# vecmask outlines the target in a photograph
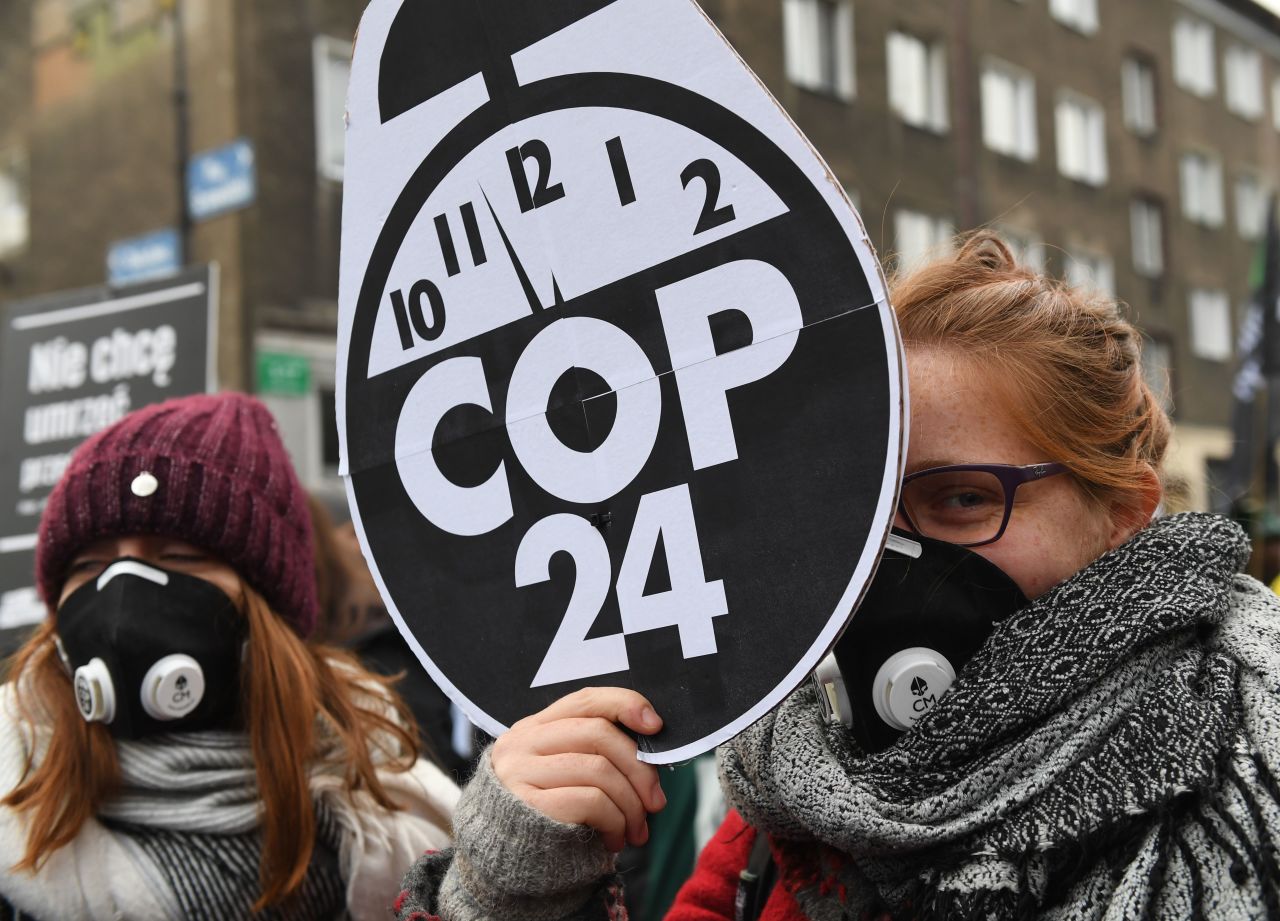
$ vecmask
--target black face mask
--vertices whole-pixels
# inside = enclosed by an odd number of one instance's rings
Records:
[[[114,737],[133,739],[156,733],[232,727],[238,723],[241,659],[247,631],[245,620],[230,597],[207,580],[167,570],[133,558],[120,558],[67,598],[57,613],[59,651],[72,674],[77,703],[85,720],[104,722]]]
[[[877,571],[860,606],[834,648],[814,674],[820,700],[829,720],[846,724],[864,750],[872,754],[888,747],[945,694],[962,668],[987,640],[997,622],[1030,603],[1015,583],[997,566],[966,548],[894,529]]]

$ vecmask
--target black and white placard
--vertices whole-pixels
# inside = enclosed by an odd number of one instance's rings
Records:
[[[373,0],[360,25],[349,95],[343,232],[338,402],[343,465],[354,519],[385,599],[427,670],[479,726],[494,734],[576,688],[595,685],[631,686],[649,696],[667,725],[644,745],[644,759],[663,764],[691,757],[745,728],[799,683],[834,641],[861,595],[888,531],[901,460],[905,397],[898,340],[877,263],[858,218],[831,172],[692,0]]]
[[[156,282],[62,292],[11,304],[4,310],[0,344],[0,476],[0,648],[9,648],[12,638],[46,614],[33,586],[35,535],[46,499],[81,441],[140,406],[174,397],[213,389],[216,309],[216,267],[200,266]]]

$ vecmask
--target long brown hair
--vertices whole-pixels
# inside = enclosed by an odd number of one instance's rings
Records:
[[[255,911],[287,899],[303,882],[315,843],[315,817],[308,778],[318,764],[342,775],[349,790],[365,790],[380,807],[391,810],[398,808],[379,780],[378,770],[407,771],[417,759],[418,741],[413,719],[387,678],[368,672],[349,654],[334,647],[307,644],[274,614],[260,595],[245,586],[241,606],[248,623],[248,651],[242,675],[242,711],[257,774],[262,848],[260,866],[261,893]],[[11,675],[22,715],[31,725],[48,727],[48,743],[43,752],[29,751],[22,782],[1,802],[30,816],[25,855],[13,870],[35,871],[50,854],[74,840],[82,825],[119,786],[120,775],[114,742],[104,724],[84,722],[76,706],[71,681],[55,649],[55,620],[47,619],[16,654]],[[446,816],[433,817],[447,828]]]
[[[1118,303],[1096,292],[1075,288],[1019,265],[1006,245],[993,233],[981,230],[968,238],[954,255],[933,261],[894,280],[890,295],[906,346],[947,348],[999,369],[987,379],[1003,391],[1005,407],[1028,439],[1050,459],[1066,464],[1089,495],[1103,504],[1130,507],[1140,504],[1140,495],[1151,474],[1160,475],[1171,428],[1167,414],[1145,381],[1141,364],[1142,334],[1122,315]]]

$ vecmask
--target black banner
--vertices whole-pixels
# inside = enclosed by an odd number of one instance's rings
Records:
[[[32,586],[35,536],[46,500],[80,442],[140,406],[213,388],[216,270],[199,266],[162,281],[117,288],[99,287],[55,294],[8,305],[4,312],[0,357],[0,483],[0,646],[8,652],[29,625],[45,615]]]

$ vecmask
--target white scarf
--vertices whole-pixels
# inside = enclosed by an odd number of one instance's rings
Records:
[[[72,844],[54,853],[37,874],[0,875],[0,891],[19,909],[40,917],[131,918],[175,918],[184,916],[164,872],[132,835],[120,831],[120,824],[174,834],[233,836],[253,833],[259,825],[256,774],[248,740],[243,733],[208,731],[117,743],[122,779],[120,792],[100,808],[99,818],[88,821]],[[436,766],[419,759],[408,772],[380,771],[380,782],[402,810],[388,813],[365,792],[351,793],[340,776],[322,769],[312,773],[311,788],[318,812],[336,825],[338,867],[345,885],[347,910],[356,921],[385,918],[404,872],[424,850],[448,847],[451,834],[434,822],[432,815],[452,816],[459,790]],[[18,784],[27,751],[43,742],[17,714],[11,685],[0,688],[0,791],[6,792]],[[25,847],[26,817],[0,808],[0,866],[6,869],[20,859]]]

